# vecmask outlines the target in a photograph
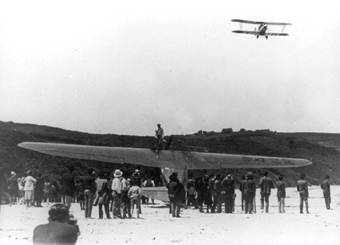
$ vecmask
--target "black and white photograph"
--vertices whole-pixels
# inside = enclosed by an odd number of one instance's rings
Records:
[[[340,240],[340,5],[336,0],[317,1],[311,0],[292,1],[246,0],[241,1],[203,0],[101,0],[14,0],[0,2],[0,244],[32,245],[95,245],[208,245],[338,245]]]

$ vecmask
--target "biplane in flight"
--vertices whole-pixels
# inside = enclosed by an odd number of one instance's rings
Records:
[[[129,164],[153,167],[157,167],[161,169],[162,176],[165,182],[169,181],[169,177],[173,172],[177,172],[179,179],[186,185],[188,170],[202,169],[203,170],[217,170],[237,168],[251,169],[264,168],[290,168],[306,166],[312,164],[309,160],[294,158],[269,157],[265,156],[242,155],[186,151],[162,150],[156,153],[153,149],[143,148],[115,147],[82,145],[54,143],[36,142],[24,142],[17,145],[19,147],[38,152],[54,156],[78,159],[92,160],[120,164]],[[150,198],[167,202],[169,202],[167,189],[164,185],[160,187],[143,187],[142,190],[144,195]]]
[[[240,30],[234,30],[231,32],[242,34],[248,34],[255,35],[257,39],[261,36],[264,36],[267,40],[269,36],[288,36],[288,33],[285,33],[284,30],[287,25],[291,25],[291,23],[275,22],[252,21],[249,20],[235,19],[233,19],[230,21],[240,23]],[[281,32],[268,32],[268,26],[271,26],[269,25],[282,26],[282,28]],[[259,26],[255,27],[254,31],[244,30],[242,30],[242,24],[250,24],[257,25]]]

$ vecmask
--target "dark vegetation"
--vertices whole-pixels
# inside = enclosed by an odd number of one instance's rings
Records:
[[[303,158],[312,160],[313,165],[304,168],[288,169],[267,169],[271,174],[276,176],[282,174],[286,177],[289,183],[293,185],[301,172],[305,172],[312,184],[318,184],[325,175],[330,175],[333,183],[340,184],[340,134],[308,133],[278,133],[267,130],[247,131],[243,129],[239,133],[231,130],[226,130],[221,133],[208,132],[186,135],[174,135],[168,149],[241,154]],[[57,176],[66,170],[68,166],[74,166],[79,175],[85,173],[87,167],[93,167],[100,171],[112,171],[117,167],[127,173],[131,173],[136,166],[114,164],[57,157],[50,156],[19,148],[16,144],[26,141],[53,142],[91,145],[153,148],[155,138],[147,136],[131,136],[111,134],[91,134],[60,129],[54,127],[8,122],[0,122],[0,165],[7,171],[13,170],[22,175],[26,169],[32,169],[40,172],[44,175]],[[141,168],[146,175],[158,176],[160,171],[156,168]],[[239,177],[248,170],[224,170],[224,172],[232,172]],[[257,175],[264,170],[256,170]]]

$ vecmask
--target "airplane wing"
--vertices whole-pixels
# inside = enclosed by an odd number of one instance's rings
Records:
[[[241,23],[252,24],[262,24],[265,22],[253,21],[247,20],[237,19],[233,19],[230,21],[235,22]]]
[[[247,31],[239,30],[235,30],[231,32],[235,33],[244,34],[261,35],[258,33],[260,32],[254,31]]]
[[[144,148],[111,147],[99,146],[80,145],[53,143],[29,142],[24,142],[17,145],[20,147],[31,150],[50,155],[70,158],[92,160],[121,164],[125,163],[153,167],[183,169],[211,169],[234,168],[279,168],[300,167],[309,165],[312,163],[305,159],[270,157],[261,156],[241,155],[214,153],[191,152],[181,151],[177,151],[163,150],[158,154],[150,149]]]
[[[263,24],[272,25],[285,25],[283,26],[289,25],[293,25],[291,23],[277,22],[262,22]]]
[[[288,36],[288,33],[267,33],[267,31],[265,35],[270,36]]]
[[[291,23],[277,22],[272,22],[256,21],[245,20],[239,19],[233,19],[230,21],[234,22],[243,23],[250,24],[254,24],[261,25],[259,24],[275,25],[292,25]]]

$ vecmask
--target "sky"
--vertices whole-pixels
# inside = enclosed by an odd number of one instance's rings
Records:
[[[165,130],[165,134],[187,134],[200,130],[219,131],[223,128],[246,129],[269,129],[281,132],[327,132],[340,133],[340,24],[339,3],[331,0],[320,1],[302,0],[270,1],[264,0],[224,1],[176,0],[80,1],[62,0],[56,1],[42,0],[21,1],[0,1],[0,120],[47,125],[85,132],[145,135],[153,135],[157,123],[161,123]],[[267,40],[249,35],[234,34],[230,31],[240,28],[238,24],[229,21],[234,18],[251,20],[289,22],[293,24],[284,30],[289,33],[289,37],[271,37]],[[242,25],[253,30],[254,26]]]

